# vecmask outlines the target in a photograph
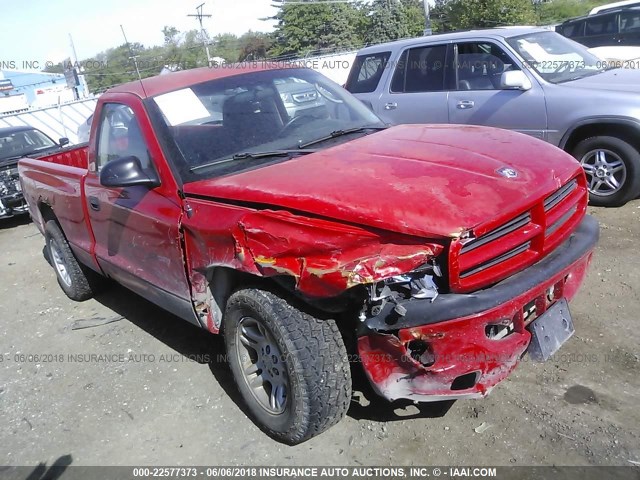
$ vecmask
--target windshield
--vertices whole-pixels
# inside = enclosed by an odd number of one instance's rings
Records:
[[[10,133],[0,133],[0,160],[12,158],[18,158],[57,146],[50,138],[43,133],[37,130],[24,130]]]
[[[295,68],[246,73],[206,82],[155,97],[150,107],[158,109],[163,123],[161,129],[168,132],[180,153],[177,166],[184,182],[232,173],[278,161],[285,161],[291,155],[282,155],[283,151],[306,153],[301,148],[310,142],[314,143],[314,150],[351,138],[359,132],[350,130],[362,127],[380,127],[384,124],[362,103],[339,86],[318,73],[308,69]],[[249,155],[269,152],[279,152],[279,155]],[[313,141],[327,137],[321,143]]]
[[[591,54],[585,47],[554,32],[537,32],[507,39],[508,43],[518,52],[525,62],[525,66],[533,69],[545,80],[552,83],[560,83],[581,78],[599,73],[606,69],[606,62]]]

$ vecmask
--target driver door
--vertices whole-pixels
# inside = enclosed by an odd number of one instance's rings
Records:
[[[134,156],[139,158],[143,169],[157,170],[159,161],[164,160],[160,149],[151,130],[147,128],[147,135],[143,134],[141,123],[149,124],[141,105],[138,111],[123,103],[108,103],[103,105],[96,133],[97,144],[90,154],[90,170],[86,178],[85,188],[88,214],[95,239],[95,252],[99,265],[106,274],[137,293],[182,317],[193,312],[190,301],[190,291],[186,277],[179,228],[182,211],[176,188],[167,184],[167,172],[158,172],[163,184],[155,188],[140,186],[113,188],[101,185],[99,177],[101,169],[109,162],[121,157]]]

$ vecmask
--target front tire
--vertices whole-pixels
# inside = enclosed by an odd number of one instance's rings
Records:
[[[573,151],[573,155],[581,164],[587,177],[587,186],[589,190],[589,200],[592,205],[611,207],[623,205],[640,194],[640,154],[636,148],[619,138],[607,136],[596,136],[581,141]]]
[[[268,291],[253,289],[244,289],[233,293],[227,304],[223,328],[229,364],[238,388],[252,418],[259,427],[273,438],[291,445],[301,443],[331,427],[343,418],[349,406],[351,397],[351,375],[345,347],[335,321],[318,319],[294,307],[287,301]]]
[[[45,226],[45,240],[50,262],[54,269],[59,284],[62,289],[69,298],[76,301],[83,301],[92,297],[97,289],[101,279],[98,274],[79,264],[72,251],[65,236],[56,221],[48,220]]]

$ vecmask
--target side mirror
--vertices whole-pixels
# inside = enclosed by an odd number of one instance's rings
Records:
[[[526,91],[532,88],[532,85],[530,80],[524,72],[520,70],[513,71],[506,71],[501,74],[500,83],[500,89],[513,89]]]
[[[61,138],[60,138],[58,142],[60,146],[60,147],[64,147],[64,146],[69,144],[70,142],[69,138],[63,137]]]
[[[143,186],[150,188],[155,188],[161,184],[155,173],[150,174],[142,169],[139,158],[132,156],[127,156],[115,159],[105,164],[100,171],[100,184],[107,187],[120,187]]]

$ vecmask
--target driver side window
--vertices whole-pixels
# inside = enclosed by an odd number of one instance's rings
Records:
[[[98,172],[107,163],[112,160],[123,157],[134,156],[138,158],[143,170],[153,170],[149,152],[138,122],[131,108],[123,104],[110,103],[103,106],[100,128],[98,133],[97,160],[97,166]]]
[[[503,49],[492,43],[480,42],[470,42],[457,44],[456,69],[456,74],[458,90],[495,90],[500,89],[500,78],[503,72],[519,69],[513,60]]]

